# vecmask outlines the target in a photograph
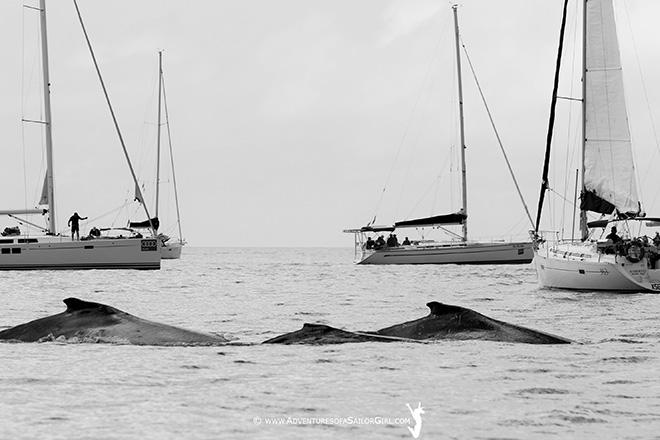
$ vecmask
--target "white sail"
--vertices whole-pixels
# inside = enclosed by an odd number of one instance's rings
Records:
[[[612,204],[621,212],[638,212],[639,208],[629,128],[625,103],[623,80],[612,0],[588,0],[586,12],[587,27],[586,42],[586,102],[585,119],[584,184],[585,190]]]

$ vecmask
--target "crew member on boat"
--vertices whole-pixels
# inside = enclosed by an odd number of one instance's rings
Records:
[[[376,243],[372,238],[373,237],[368,237],[366,243],[365,248],[368,250],[373,249]]]
[[[391,234],[389,234],[386,244],[387,244],[387,247],[395,247],[398,245],[397,240],[395,235]]]
[[[67,224],[71,226],[71,232],[72,240],[74,240],[74,234],[76,238],[78,241],[79,239],[79,221],[81,220],[85,220],[88,218],[86,217],[80,217],[78,213],[74,211],[74,213],[70,218]]]
[[[621,237],[618,235],[617,234],[617,230],[616,226],[612,226],[610,234],[609,233],[606,237],[607,240],[610,240],[615,244],[621,241]]]

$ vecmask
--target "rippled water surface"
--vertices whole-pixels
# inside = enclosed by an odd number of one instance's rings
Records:
[[[106,303],[140,317],[191,329],[222,334],[245,344],[214,347],[145,347],[99,344],[36,343],[0,343],[0,439],[69,438],[362,438],[405,439],[413,436],[397,418],[411,418],[405,403],[423,406],[421,438],[658,438],[660,434],[660,374],[658,313],[660,297],[646,294],[571,293],[538,288],[532,266],[353,266],[351,249],[268,249],[186,248],[180,261],[164,261],[162,271],[0,272],[0,287],[4,306],[0,310],[0,329],[65,310],[61,299],[71,296]],[[579,344],[546,346],[478,341],[453,341],[428,344],[367,343],[317,347],[251,345],[271,337],[300,328],[304,322],[317,322],[354,330],[373,330],[427,315],[426,302],[433,300],[469,307],[494,318],[571,338]],[[343,423],[320,425],[267,425],[268,418],[345,418]],[[345,422],[350,418],[367,418],[362,424]]]

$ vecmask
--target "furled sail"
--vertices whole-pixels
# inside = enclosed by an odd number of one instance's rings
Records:
[[[141,196],[141,192],[139,187],[138,186],[137,182],[135,183],[134,196],[134,200],[140,202],[138,203],[144,204],[144,201]]]
[[[48,176],[46,175],[44,179],[44,181],[40,198],[39,205],[48,205]]]
[[[616,209],[621,213],[640,213],[640,207],[636,185],[631,140],[626,111],[623,81],[612,0],[589,0],[586,4],[586,74],[585,114],[584,191],[581,204],[582,209],[608,214]]]
[[[461,212],[451,214],[441,215],[397,222],[393,225],[397,228],[408,227],[422,227],[438,225],[453,225],[462,224],[467,219],[467,215]]]

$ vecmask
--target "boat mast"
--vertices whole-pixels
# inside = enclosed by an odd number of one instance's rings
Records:
[[[48,53],[46,11],[45,0],[40,0],[41,47],[43,76],[44,114],[44,118],[46,145],[46,156],[47,162],[46,177],[48,208],[49,220],[48,233],[54,235],[56,231],[54,193],[53,170],[52,136],[51,117],[50,87]]]
[[[454,15],[455,36],[457,67],[458,98],[459,110],[460,143],[461,153],[462,197],[462,211],[465,216],[463,223],[463,241],[467,241],[468,237],[467,220],[467,187],[466,170],[465,151],[464,126],[463,99],[462,85],[461,68],[460,45],[460,38],[457,11],[458,5],[454,4],[452,7]]]
[[[548,177],[550,156],[552,141],[554,126],[559,80],[563,47],[566,18],[567,14],[568,0],[565,0],[564,2],[557,57],[556,62],[556,66],[550,112],[548,130],[546,140],[546,146],[543,171],[537,213],[536,223],[534,233],[538,234],[540,223],[542,210],[546,191],[549,189]]]
[[[177,222],[179,234],[179,241],[182,245],[184,242],[181,226],[177,184],[174,164],[172,144],[170,128],[169,117],[166,94],[164,80],[163,76],[163,86],[162,90],[163,92],[163,101],[165,113],[165,123],[167,131],[167,135],[169,148],[170,157],[175,201],[177,216]]]
[[[582,137],[581,142],[582,162],[581,173],[582,177],[581,194],[585,194],[585,186],[584,182],[585,172],[585,158],[586,136],[586,95],[587,87],[586,83],[587,79],[587,69],[586,65],[587,47],[587,0],[583,0],[583,7],[582,58],[582,126]],[[588,235],[587,218],[587,211],[581,208],[580,213],[580,222],[581,238],[583,241],[587,239]]]
[[[161,144],[161,106],[162,84],[162,51],[159,51],[158,54],[159,61],[158,88],[158,112],[157,135],[157,158],[156,165],[157,163],[156,176],[156,188],[155,211],[155,217],[158,218],[159,204],[159,196],[160,174],[160,160],[161,152],[160,154]]]

